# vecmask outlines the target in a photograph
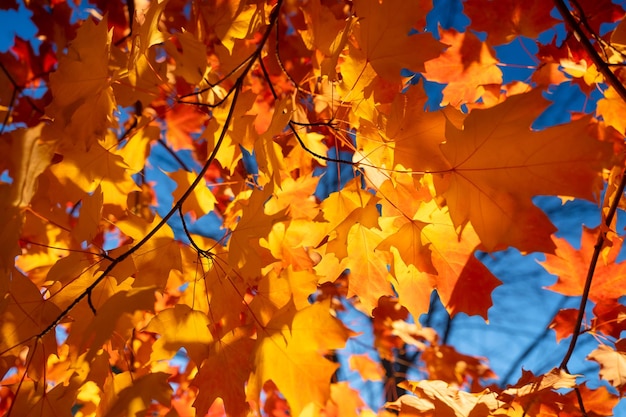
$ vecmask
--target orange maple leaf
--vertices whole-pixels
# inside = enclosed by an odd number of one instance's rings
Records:
[[[211,343],[208,353],[192,383],[200,391],[193,404],[198,415],[205,415],[211,406],[218,397],[224,401],[224,406],[229,416],[244,416],[250,407],[246,402],[246,391],[244,387],[252,369],[252,356],[254,352],[255,341],[251,337],[251,329],[247,327],[239,327],[223,336],[222,338]]]
[[[354,29],[358,40],[358,49],[351,49],[351,54],[361,55],[364,61],[372,66],[378,75],[391,81],[400,81],[402,68],[418,72],[423,70],[425,61],[438,55],[443,46],[429,34],[417,34],[409,35],[409,33],[419,21],[423,20],[428,10],[426,2],[408,2],[401,0],[387,0],[383,2],[376,0],[355,0],[354,4],[359,23]]]
[[[558,277],[558,281],[547,289],[569,296],[580,296],[583,292],[587,273],[597,239],[599,228],[590,229],[584,226],[581,241],[581,247],[578,251],[570,245],[566,239],[553,237],[556,247],[555,254],[547,254],[545,262],[539,262],[548,272]],[[597,263],[589,296],[590,300],[597,303],[612,305],[624,294],[624,282],[623,278],[626,274],[626,262],[615,263],[622,246],[622,239],[614,238],[613,245],[608,250],[605,256],[600,258]]]
[[[449,104],[456,106],[467,103],[473,103],[482,97],[485,92],[485,86],[492,84],[499,86],[502,82],[502,72],[497,65],[498,61],[486,43],[480,41],[477,36],[470,32],[462,33],[440,30],[441,41],[451,46],[438,57],[426,62],[424,76],[429,80],[445,84],[441,106]]]
[[[510,42],[518,35],[534,38],[541,32],[555,25],[558,21],[549,15],[554,6],[553,3],[540,0],[500,0],[496,1],[484,0],[466,0],[464,4],[464,12],[471,20],[472,30],[488,32],[487,41],[493,45],[497,45]]]
[[[524,252],[538,251],[552,252],[555,246],[549,237],[556,229],[545,214],[533,204],[531,199],[538,195],[560,195],[593,200],[601,186],[600,170],[611,162],[612,155],[611,144],[594,139],[587,132],[588,118],[538,131],[530,131],[531,124],[548,103],[541,95],[541,90],[511,97],[491,109],[473,111],[465,120],[461,130],[449,123],[446,128],[446,142],[440,146],[452,169],[435,176],[437,192],[445,197],[454,224],[458,227],[471,222],[480,238],[484,248],[491,251],[512,246]]]
[[[194,150],[194,143],[192,135],[200,133],[207,117],[207,115],[197,110],[195,106],[179,104],[175,106],[165,114],[165,119],[167,126],[165,130],[165,137],[167,141],[175,151],[183,149]]]
[[[389,235],[377,248],[383,250],[392,250],[394,257],[393,267],[391,271],[396,280],[393,284],[403,304],[417,317],[428,311],[430,293],[436,289],[444,305],[452,316],[462,311],[469,315],[480,315],[487,320],[487,311],[491,305],[491,291],[501,283],[473,254],[480,242],[476,233],[471,225],[467,225],[459,237],[448,211],[440,209],[434,200],[415,199],[416,196],[422,196],[429,190],[424,185],[410,194],[406,193],[407,185],[400,180],[394,186],[390,181],[382,184],[379,194],[385,198],[381,200],[383,215],[382,224],[392,224],[398,231]],[[419,207],[414,201],[421,201]]]

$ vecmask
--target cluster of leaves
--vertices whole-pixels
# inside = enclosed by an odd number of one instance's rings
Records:
[[[375,415],[346,383],[332,379],[338,366],[331,358],[355,334],[335,317],[345,297],[373,319],[377,351],[388,361],[408,345],[418,352],[425,379],[401,384],[408,392],[379,414],[467,416],[608,416],[626,389],[626,343],[620,339],[626,308],[621,302],[624,264],[615,263],[622,241],[614,219],[623,191],[626,91],[622,85],[626,27],[624,9],[606,0],[563,1],[467,0],[462,5],[470,23],[464,32],[440,27],[438,34],[423,30],[433,2],[397,0],[247,0],[122,2],[94,0],[80,10],[65,2],[29,0],[24,4],[38,30],[35,40],[16,39],[12,48],[0,56],[0,116],[4,120],[0,142],[0,376],[0,412],[15,416],[213,415],[222,412],[236,417],[260,410],[277,415],[289,408],[291,415]],[[582,298],[580,309],[561,311],[553,322],[559,338],[573,336],[570,352],[552,372],[536,376],[526,370],[518,383],[504,389],[483,385],[493,374],[481,360],[461,354],[441,342],[435,332],[410,320],[428,312],[433,290],[451,316],[461,313],[486,317],[498,279],[475,257],[477,250],[491,252],[509,248],[547,254],[545,269],[559,277],[552,290]],[[557,229],[531,199],[539,194],[601,201],[603,226],[584,232],[580,251],[552,235]],[[565,124],[536,131],[531,125],[550,103],[545,97],[559,84],[575,85],[588,95],[601,93],[594,115],[575,115]],[[588,358],[599,363],[608,386],[592,389],[568,373],[567,364],[577,342],[587,301],[596,303],[587,329],[603,341]],[[540,45],[529,79],[506,82],[494,47],[549,31],[562,36]],[[157,214],[155,200],[161,186],[145,179],[159,149],[178,167],[166,173],[175,185],[172,207]],[[366,379],[383,379],[385,372],[368,356],[354,355],[349,362]],[[441,106],[428,109],[425,86],[441,86]],[[206,217],[220,222],[220,238],[198,226]],[[181,368],[170,360],[185,351],[188,365]],[[176,235],[171,222],[178,218],[184,226]],[[550,15],[555,7],[568,25]],[[350,178],[332,171],[348,167]],[[321,180],[335,188],[320,192]]]

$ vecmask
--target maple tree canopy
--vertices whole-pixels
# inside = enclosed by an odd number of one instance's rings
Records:
[[[626,265],[618,259],[624,233],[616,219],[623,214],[626,113],[626,10],[609,0],[466,0],[460,1],[404,0],[89,0],[81,2],[26,0],[2,2],[0,16],[24,15],[35,28],[31,37],[18,35],[0,55],[0,407],[2,416],[337,416],[610,416],[626,391],[625,305]],[[569,340],[568,354],[546,374],[525,370],[517,383],[501,387],[486,360],[460,352],[423,321],[437,298],[451,319],[462,313],[488,321],[494,289],[502,283],[481,260],[481,255],[507,249],[546,254],[542,266],[557,279],[547,290],[581,299],[580,307],[560,310],[550,321],[558,340]],[[359,353],[349,353],[345,363],[362,381],[383,381],[388,402],[379,410],[370,408],[359,391],[338,376],[338,351],[359,336],[342,314],[355,308],[370,319],[373,341]],[[539,195],[595,202],[599,227],[584,228],[579,248],[555,234],[559,229],[533,199]],[[593,371],[575,375],[568,367],[582,333],[593,334],[598,342],[586,359]],[[573,91],[585,100],[584,107],[560,113],[558,122],[544,122],[558,96]],[[508,48],[523,50],[521,62]],[[406,378],[411,366],[419,378]]]

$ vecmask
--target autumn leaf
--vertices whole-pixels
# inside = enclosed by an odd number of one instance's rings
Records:
[[[99,143],[94,143],[88,151],[74,149],[63,154],[62,161],[51,166],[49,173],[54,186],[49,188],[48,193],[55,193],[59,197],[65,197],[69,201],[76,201],[84,197],[84,193],[92,193],[99,185],[103,193],[103,206],[111,205],[119,212],[127,209],[127,198],[131,192],[140,190],[132,178],[129,168],[120,156],[111,152]],[[105,206],[104,212],[108,211]]]
[[[517,36],[535,37],[541,32],[548,29],[558,22],[549,13],[555,5],[539,0],[526,1],[514,0],[507,0],[495,2],[486,0],[469,0],[464,3],[464,12],[471,19],[473,28],[478,31],[488,33],[487,41],[493,45],[497,45],[510,42]]]
[[[585,409],[588,413],[593,413],[600,416],[610,416],[614,415],[614,408],[619,403],[619,399],[615,394],[611,393],[607,387],[601,386],[596,389],[589,388],[585,382],[578,387],[579,391],[584,403]],[[580,407],[579,402],[577,401],[572,401],[576,406]],[[576,391],[571,391],[569,395],[576,395]]]
[[[174,58],[176,65],[175,74],[184,78],[188,82],[195,85],[201,81],[206,71],[207,65],[206,46],[192,34],[189,32],[185,31],[177,34],[176,39],[182,48],[182,51],[179,51],[171,40],[165,44],[165,48]]]
[[[575,325],[578,314],[578,310],[570,308],[571,309],[561,309],[554,318],[552,322],[550,323],[549,328],[554,330],[556,334],[556,339],[558,343],[563,339],[572,335],[575,330]]]
[[[65,54],[59,58],[58,68],[50,77],[50,86],[55,98],[45,111],[54,119],[52,130],[64,140],[77,145],[83,149],[89,149],[94,142],[102,137],[108,127],[114,123],[112,117],[116,104],[111,84],[109,68],[110,43],[111,39],[107,29],[106,20],[97,24],[89,18],[77,33],[76,38],[72,41]]]
[[[201,132],[206,119],[206,115],[197,110],[194,106],[179,104],[166,113],[167,129],[165,134],[165,138],[168,144],[175,150],[185,149],[190,150],[194,149],[194,135],[199,135]]]
[[[128,373],[118,375],[116,379],[129,379],[116,387],[116,399],[104,415],[107,417],[130,416],[138,416],[144,414],[154,399],[164,405],[169,404],[172,389],[168,382],[169,374],[162,372],[155,372],[147,374],[135,379]],[[120,385],[125,387],[118,391]]]
[[[601,345],[587,356],[587,360],[592,360],[596,362],[600,365],[600,377],[608,382],[614,387],[618,389],[621,395],[625,392],[626,386],[626,355],[624,352],[624,340],[620,339],[615,344],[615,349],[607,345]]]
[[[616,129],[619,133],[624,134],[626,131],[626,124],[620,116],[626,109],[626,105],[617,93],[611,86],[604,91],[604,97],[598,101],[596,109],[597,115],[601,117],[604,122]]]
[[[356,14],[359,19],[358,25],[354,28],[358,44],[358,49],[351,49],[351,54],[357,54],[366,63],[370,65],[378,75],[391,81],[399,81],[401,76],[400,71],[405,68],[417,72],[422,71],[425,61],[436,56],[441,50],[441,44],[434,39],[430,34],[424,33],[409,35],[415,24],[423,19],[427,10],[424,4],[417,2],[412,3],[395,0],[380,2],[376,0],[356,0],[355,4]],[[391,55],[388,51],[395,51]]]
[[[208,328],[209,320],[205,314],[196,310],[192,310],[189,306],[179,304],[172,308],[161,311],[151,320],[144,330],[149,332],[153,332],[161,336],[153,346],[151,355],[154,360],[167,360],[172,358],[180,348],[185,348],[191,358],[196,364],[200,364],[208,354],[209,350],[209,345],[213,340]]]
[[[9,174],[13,180],[11,186],[11,193],[10,204],[15,207],[23,208],[29,205],[37,189],[37,179],[51,163],[55,147],[54,141],[46,140],[42,135],[43,124],[40,124],[31,129],[19,129],[9,134],[11,154],[10,159],[12,165],[9,169]]]
[[[253,190],[241,213],[241,217],[235,229],[229,242],[229,251],[228,260],[229,264],[239,269],[241,274],[246,278],[258,276],[265,259],[273,259],[270,252],[260,245],[260,238],[268,236],[273,224],[284,219],[284,209],[269,216],[265,214],[265,204],[272,194],[272,186],[267,186],[262,190]]]
[[[339,55],[348,40],[349,29],[353,21],[352,19],[346,21],[336,18],[329,7],[321,4],[320,0],[314,0],[305,4],[302,9],[307,26],[307,30],[298,30],[307,48],[312,49],[316,48],[322,52],[324,56],[317,64],[319,68],[320,74],[328,76],[332,79],[336,79],[336,67]]]
[[[546,255],[546,260],[540,264],[550,273],[558,277],[558,281],[547,289],[566,295],[573,296],[582,295],[588,269],[597,239],[599,228],[591,229],[583,227],[580,250],[576,250],[563,238],[553,238],[556,244],[556,253]],[[615,240],[612,247],[608,248],[608,252],[605,257],[598,260],[594,274],[593,284],[590,290],[589,299],[596,303],[614,304],[623,294],[623,286],[621,281],[626,267],[626,263],[617,263],[616,259],[622,245],[622,240]]]
[[[337,366],[322,356],[330,349],[338,349],[344,346],[345,342],[351,333],[335,318],[330,315],[330,300],[313,305],[300,311],[296,311],[293,305],[288,305],[282,310],[261,330],[254,358],[254,370],[248,382],[247,399],[257,403],[263,382],[271,379],[277,386],[288,401],[292,414],[297,416],[309,403],[313,403],[318,407],[323,407],[330,396],[329,381]],[[280,369],[276,367],[275,363],[281,363]]]
[[[136,287],[141,287],[152,284],[158,287],[163,287],[167,281],[169,274],[172,269],[181,270],[181,257],[178,243],[174,239],[173,233],[168,226],[162,226],[140,249],[133,252],[132,257],[133,261],[138,272],[133,285]],[[122,232],[133,239],[135,243],[144,239],[161,219],[156,215],[151,224],[136,216],[129,215],[128,217],[117,222],[116,225]]]
[[[356,355],[357,354],[350,356],[349,362],[350,370],[357,371],[364,380],[375,381],[382,381],[384,374],[384,370],[379,362],[375,361],[366,354]]]
[[[448,123],[446,130],[446,143],[442,145],[442,151],[452,167],[450,172],[434,176],[438,193],[445,197],[454,224],[458,227],[471,222],[485,249],[494,250],[512,246],[524,252],[538,251],[551,252],[556,248],[549,235],[556,230],[544,213],[532,203],[531,198],[537,195],[561,195],[592,200],[599,190],[601,168],[609,164],[612,154],[609,143],[601,143],[587,134],[588,119],[581,119],[566,125],[551,127],[541,131],[531,131],[531,124],[547,104],[538,91],[508,98],[504,103],[487,110],[475,110],[465,120],[461,130]]]
[[[213,210],[216,202],[215,196],[208,187],[203,177],[182,205],[183,213],[191,212],[194,218],[202,217]],[[183,170],[179,170],[169,174],[169,177],[176,182],[177,187],[172,194],[175,201],[177,201],[187,192],[191,185],[197,179],[197,174]]]
[[[98,231],[98,226],[102,217],[103,195],[100,187],[97,187],[92,194],[87,194],[82,202],[79,219],[75,229],[72,231],[79,242],[86,241],[91,241],[95,236]]]
[[[469,415],[472,410],[479,404],[480,396],[476,394],[471,394],[457,389],[443,381],[436,381],[425,380],[417,382],[404,382],[400,385],[410,391],[419,395],[419,397],[405,395],[401,397],[394,403],[389,403],[386,405],[405,413],[411,414],[424,413],[433,413],[433,415],[449,417],[461,417]]]
[[[27,341],[31,341],[51,324],[51,320],[62,312],[56,305],[49,300],[43,300],[35,284],[17,270],[13,270],[10,274],[10,279],[2,277],[4,301],[0,306],[0,330],[4,336],[0,339],[0,351],[6,353],[17,356],[21,348],[21,344]],[[53,354],[56,350],[56,343],[53,335],[42,338],[47,351],[47,355]],[[34,348],[29,352],[32,357]],[[36,373],[41,375],[41,370]],[[45,362],[38,365],[45,365]],[[48,349],[53,346],[52,350]]]
[[[127,291],[123,290],[116,293],[107,300],[98,310],[94,319],[86,330],[83,339],[85,344],[91,346],[86,360],[90,360],[95,356],[96,352],[105,341],[111,338],[112,334],[115,332],[125,340],[127,335],[124,333],[134,327],[128,318],[137,310],[152,310],[154,305],[154,287],[149,288],[138,288]],[[124,323],[127,319],[128,323]]]
[[[402,302],[417,317],[428,311],[430,293],[436,289],[445,307],[452,316],[460,312],[472,315],[480,315],[487,320],[487,310],[492,304],[491,293],[500,283],[493,275],[473,254],[480,242],[473,228],[469,224],[459,236],[447,211],[439,208],[434,200],[424,196],[428,191],[427,187],[420,185],[418,189],[407,195],[408,185],[406,180],[398,180],[396,184],[388,181],[382,185],[379,192],[384,198],[382,206],[384,224],[392,223],[399,231],[390,235],[379,245],[379,249],[394,250],[394,263],[391,271],[396,280],[394,286]],[[402,228],[408,229],[407,225],[411,226],[409,231],[413,231],[413,237],[398,235]],[[415,243],[416,239],[420,240],[421,250]],[[465,296],[469,291],[472,295],[471,299]],[[414,201],[422,201],[419,207]],[[407,241],[414,244],[407,246]]]
[[[482,42],[473,33],[458,33],[454,31],[441,31],[441,42],[450,45],[446,51],[437,58],[426,61],[424,76],[430,81],[435,81],[446,85],[444,88],[442,106],[450,104],[457,107],[462,104],[473,103],[479,100],[485,93],[485,87],[489,85],[500,85],[502,81],[502,72],[496,65],[498,61],[494,57],[494,55],[486,43]]]
[[[0,7],[8,32],[0,59],[0,416],[243,416],[256,413],[272,417],[436,416],[607,416],[617,413],[624,382],[622,333],[626,316],[618,258],[624,234],[610,208],[619,196],[623,168],[625,28],[623,6],[610,0],[563,2],[468,0],[461,2],[382,0],[279,0],[151,1],[92,0],[81,2],[12,1]],[[581,295],[598,236],[605,238],[592,282],[584,332],[618,341],[592,349],[587,359],[601,368],[577,377],[557,368],[544,374],[523,370],[521,380],[504,388],[485,363],[509,377],[508,363],[522,363],[529,369],[545,367],[517,349],[497,349],[472,322],[478,315],[516,347],[524,337],[527,314],[520,314],[493,273],[523,272],[524,263],[509,263],[508,247],[545,256],[544,269],[558,276],[550,289],[571,296]],[[584,231],[580,251],[561,239],[579,219],[566,212],[581,199],[599,201],[598,218],[608,227]],[[578,308],[543,317],[561,340],[574,332]],[[542,195],[576,201],[545,213]],[[555,344],[542,329],[535,345],[547,351]],[[345,367],[359,381],[340,381]],[[572,337],[572,363],[582,353]],[[419,374],[419,382],[394,382]],[[383,398],[398,399],[377,410]],[[531,295],[536,280],[523,286]]]
[[[211,343],[208,354],[200,367],[197,375],[191,385],[198,387],[200,394],[193,403],[198,415],[205,415],[209,408],[217,398],[222,398],[227,414],[234,416],[242,415],[250,409],[246,401],[246,393],[244,386],[252,369],[252,360],[255,343],[250,337],[250,328],[238,328]],[[228,372],[223,372],[223,369],[228,369]]]

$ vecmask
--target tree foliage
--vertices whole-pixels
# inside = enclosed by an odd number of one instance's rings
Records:
[[[624,327],[624,265],[617,260],[623,237],[615,215],[623,207],[624,175],[626,11],[610,1],[464,0],[461,11],[448,11],[428,0],[335,0],[87,1],[78,6],[70,2],[29,0],[1,6],[29,15],[37,31],[31,39],[15,37],[10,49],[0,54],[0,196],[0,413],[12,416],[243,415],[258,413],[301,416],[403,415],[446,416],[608,416],[626,390],[626,343],[620,338]],[[581,298],[580,308],[559,311],[552,322],[558,339],[571,338],[568,353],[550,372],[536,375],[525,369],[518,383],[498,388],[485,360],[460,353],[418,319],[428,313],[434,291],[451,317],[462,313],[487,320],[498,278],[476,256],[509,248],[546,254],[542,266],[559,279],[549,290]],[[357,335],[338,316],[347,301],[372,318],[376,356],[352,354],[348,363],[365,380],[385,380],[390,400],[382,410],[370,410],[352,387],[336,378],[336,351]],[[557,228],[532,199],[541,195],[598,202],[599,228],[585,228],[579,250],[555,235]],[[581,332],[594,333],[599,343],[587,360],[599,364],[603,385],[591,384],[593,375],[571,375],[567,367]],[[579,112],[561,115],[564,123],[547,127],[540,117],[563,90],[586,94],[590,104]],[[534,63],[515,76],[508,72],[515,63],[505,47],[521,44]],[[396,381],[389,369],[405,366],[407,349],[424,378]],[[468,18],[464,29],[444,23],[455,16]],[[171,360],[185,355],[185,366]]]

